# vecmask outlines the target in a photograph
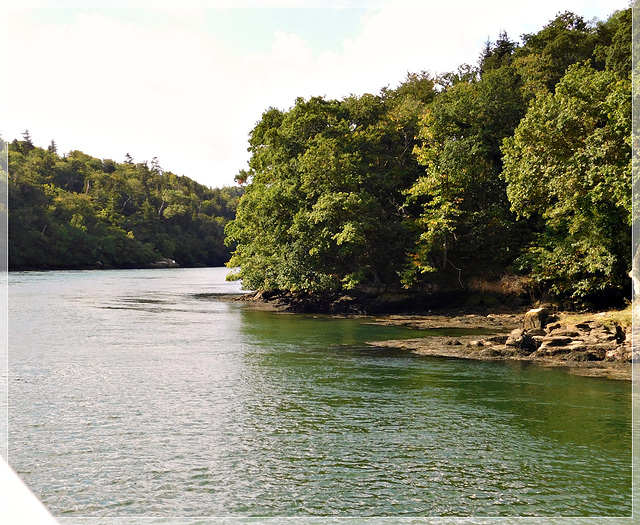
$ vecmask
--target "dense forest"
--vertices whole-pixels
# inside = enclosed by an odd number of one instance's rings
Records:
[[[60,156],[54,141],[46,148],[35,147],[27,131],[20,140],[0,144],[9,151],[9,268],[145,267],[160,259],[174,259],[182,266],[229,264],[247,289],[326,294],[362,291],[399,291],[468,290],[479,283],[526,288],[529,294],[551,294],[565,301],[620,302],[630,295],[631,232],[631,9],[613,13],[608,20],[588,22],[571,12],[562,13],[535,34],[524,34],[518,44],[503,31],[495,42],[487,42],[476,65],[461,65],[457,71],[435,75],[425,71],[409,74],[398,87],[336,100],[299,98],[289,110],[268,108],[249,136],[250,164],[236,176],[237,188],[212,189],[162,169],[156,160],[136,163],[128,154],[123,162],[98,159],[76,150]]]
[[[473,283],[519,281],[536,293],[549,293],[568,301],[620,301],[630,295],[631,237],[631,13],[631,9],[613,13],[608,20],[589,22],[570,12],[561,13],[536,34],[524,34],[518,44],[504,32],[481,51],[478,65],[461,65],[457,71],[443,74],[410,73],[397,88],[383,88],[379,93],[328,100],[323,97],[299,98],[289,110],[268,108],[250,134],[250,168],[236,176],[245,189],[234,220],[226,225],[227,242],[237,246],[229,263],[246,288],[322,294],[362,290],[409,290],[466,289]]]
[[[230,248],[224,245],[224,225],[234,217],[242,187],[210,189],[186,177],[162,170],[157,161],[135,163],[128,153],[123,163],[94,158],[77,150],[60,156],[54,141],[45,149],[34,146],[27,130],[22,139],[2,144],[8,148],[9,234],[9,269],[126,268],[151,266],[161,259],[175,260],[181,266],[221,266],[229,260]]]

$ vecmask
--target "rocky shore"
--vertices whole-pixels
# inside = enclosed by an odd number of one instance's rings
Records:
[[[371,324],[399,326],[453,333],[457,331],[459,335],[430,335],[409,339],[370,342],[371,346],[402,348],[420,355],[482,360],[509,360],[526,361],[549,367],[562,367],[572,374],[630,380],[632,376],[631,322],[629,318],[623,322],[611,312],[591,313],[554,313],[548,308],[529,309],[514,299],[487,295],[476,296],[455,294],[455,300],[442,295],[435,298],[413,297],[405,294],[347,295],[325,296],[320,300],[313,295],[258,291],[242,295],[235,300],[250,302],[253,308],[291,312],[337,315],[366,315]],[[396,314],[416,310],[414,314]]]
[[[372,319],[375,324],[401,325],[424,329],[465,329],[486,330],[487,335],[439,336],[430,336],[412,339],[375,342],[369,344],[379,347],[403,348],[422,355],[484,360],[515,360],[532,362],[542,366],[561,367],[573,374],[624,380],[630,380],[632,355],[630,329],[613,320],[607,313],[574,315],[560,314],[552,315],[546,308],[536,308],[521,314],[501,314],[448,316],[442,315],[410,316],[393,316]]]

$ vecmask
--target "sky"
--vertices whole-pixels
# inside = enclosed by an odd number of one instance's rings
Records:
[[[157,158],[163,169],[213,187],[234,185],[234,176],[249,165],[248,140],[251,131],[269,106],[285,110],[293,106],[297,97],[324,96],[330,100],[367,93],[378,94],[383,87],[396,87],[411,72],[429,71],[433,74],[456,70],[463,63],[476,64],[486,40],[495,41],[502,30],[518,42],[522,34],[537,32],[560,12],[571,11],[588,19],[606,20],[614,10],[627,8],[629,0],[563,0],[511,1],[354,0],[302,1],[146,0],[130,1],[0,0],[5,11],[0,22],[0,46],[6,45],[0,64],[8,73],[0,91],[3,102],[0,132],[4,140],[20,139],[26,129],[37,146],[46,147],[54,139],[60,155],[76,149],[98,158],[122,162],[128,152],[137,163]]]

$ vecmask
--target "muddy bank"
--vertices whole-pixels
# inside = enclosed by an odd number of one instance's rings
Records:
[[[445,309],[423,314],[372,316],[370,323],[389,326],[404,326],[419,329],[485,329],[489,332],[508,332],[514,329],[518,328],[527,309],[525,308],[514,312],[468,313],[455,309]]]
[[[543,308],[517,314],[394,316],[373,318],[372,322],[377,324],[407,326],[424,329],[470,328],[486,330],[493,335],[452,337],[446,336],[431,336],[412,339],[368,343],[377,347],[403,348],[420,355],[482,360],[515,360],[532,362],[542,366],[562,368],[573,374],[630,381],[632,373],[631,331],[613,320],[605,313],[567,316],[563,314],[552,314]]]
[[[399,290],[362,290],[337,293],[312,294],[307,292],[263,291],[248,292],[237,299],[249,303],[256,308],[287,312],[338,315],[367,315],[415,313],[419,315],[432,310],[439,315],[455,316],[457,312],[487,314],[493,312],[511,313],[520,311],[527,302],[517,295],[467,292],[416,293]]]

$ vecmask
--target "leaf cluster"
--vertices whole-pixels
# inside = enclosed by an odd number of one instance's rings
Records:
[[[239,244],[229,264],[240,269],[238,276],[247,288],[324,292],[374,285],[379,286],[397,281],[397,271],[404,262],[406,245],[413,234],[404,223],[404,192],[421,172],[413,153],[420,115],[434,95],[434,81],[425,73],[409,76],[398,90],[385,89],[380,95],[351,96],[339,101],[315,97],[308,100],[299,99],[288,112],[270,108],[252,132],[250,142],[252,155],[247,190],[240,202],[236,219],[227,226],[228,241]]]

